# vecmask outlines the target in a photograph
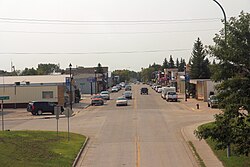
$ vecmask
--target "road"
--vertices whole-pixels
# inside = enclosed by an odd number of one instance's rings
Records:
[[[181,129],[186,126],[200,122],[212,120],[214,113],[210,112],[192,110],[182,102],[167,102],[161,99],[160,95],[149,88],[149,95],[140,95],[140,89],[143,85],[134,85],[132,89],[133,93],[133,99],[129,101],[129,106],[124,106],[116,107],[115,100],[117,97],[121,96],[123,91],[111,94],[111,99],[103,106],[92,106],[80,112],[70,120],[70,131],[89,136],[90,140],[80,159],[78,166],[85,167],[116,167],[120,166],[135,167],[184,167],[189,167],[198,166],[190,150],[181,133]],[[12,128],[18,130],[28,129],[31,130],[56,130],[56,123],[55,119],[36,119],[29,120]],[[67,119],[63,118],[59,120],[59,130],[63,131],[67,131]]]
[[[154,166],[161,167],[181,167],[198,166],[195,161],[191,152],[183,138],[181,132],[181,128],[188,125],[203,121],[211,120],[213,117],[211,112],[197,112],[189,109],[181,103],[163,101],[158,93],[156,93],[149,87],[149,95],[140,95],[139,92],[141,85],[137,85],[133,87],[133,94],[134,96],[128,107],[116,107],[114,100],[109,101],[106,106],[95,108],[88,113],[79,116],[77,119],[81,119],[86,123],[82,126],[84,127],[85,134],[89,135],[91,139],[78,166],[87,167],[116,167],[120,166],[137,167],[150,167]],[[122,92],[113,95],[113,98],[118,97]]]

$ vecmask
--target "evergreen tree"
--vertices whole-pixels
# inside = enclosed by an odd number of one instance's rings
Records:
[[[179,72],[183,72],[185,68],[186,64],[185,59],[182,59],[181,57],[180,63],[178,69]]]
[[[169,64],[169,68],[175,68],[175,64],[173,59],[172,56],[173,55],[170,55]]]
[[[176,68],[178,68],[179,70],[180,63],[177,57],[176,62]]]
[[[166,58],[165,58],[163,62],[162,69],[163,70],[168,68],[169,66],[169,64]]]
[[[191,66],[190,77],[193,79],[209,79],[211,74],[210,75],[209,65],[209,61],[206,57],[205,49],[204,48],[202,43],[200,39],[198,38],[196,42],[195,41],[192,53],[192,56],[190,60]]]

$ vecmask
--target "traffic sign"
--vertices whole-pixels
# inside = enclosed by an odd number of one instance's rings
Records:
[[[0,96],[0,100],[9,100],[10,99],[9,96]]]

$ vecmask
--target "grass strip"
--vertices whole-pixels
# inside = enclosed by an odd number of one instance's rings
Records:
[[[58,137],[56,132],[44,131],[5,131],[0,133],[0,161],[2,166],[9,166],[13,167],[24,166],[35,166],[40,167],[47,166],[45,167],[60,166],[72,166],[73,163],[82,145],[85,141],[86,137],[78,134],[70,133],[70,142],[68,139],[67,132],[59,132]]]
[[[196,149],[191,141],[188,141],[188,143],[190,146],[197,160],[199,165],[202,167],[206,167],[206,166],[203,160],[199,155],[200,154],[198,154]]]

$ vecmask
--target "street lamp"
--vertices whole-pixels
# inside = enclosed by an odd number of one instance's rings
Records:
[[[72,65],[70,62],[69,66],[70,78],[70,108],[72,112]],[[67,110],[68,114],[67,112],[68,116],[68,141],[70,140],[69,129],[70,131],[69,124],[69,118],[70,116],[69,111],[70,113],[69,109]]]
[[[72,111],[72,65],[70,62],[69,67],[69,71],[70,69],[69,73],[70,71],[70,108]]]
[[[185,87],[184,85],[184,90],[185,96],[184,94],[185,100],[186,101],[187,101],[187,97],[186,86],[186,78],[187,80],[186,73],[186,66],[184,66],[184,83]]]
[[[224,28],[225,38],[225,42],[227,42],[227,25],[226,27],[227,22],[226,15],[225,11],[222,6],[217,0],[213,0],[221,9],[223,13],[224,17]]]
[[[95,76],[95,94],[97,94],[97,82],[96,84],[97,80],[96,75],[97,70],[96,69],[94,70]]]

